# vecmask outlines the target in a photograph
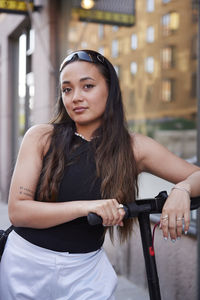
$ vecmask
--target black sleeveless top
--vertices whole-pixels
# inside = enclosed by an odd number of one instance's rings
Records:
[[[74,253],[85,253],[98,250],[102,246],[104,239],[104,228],[102,225],[90,226],[87,221],[87,217],[81,217],[65,223],[45,229],[40,229],[19,227],[15,227],[14,230],[22,237],[35,245],[56,251]],[[76,141],[78,138],[79,145],[72,153],[72,162],[66,166],[60,185],[58,197],[57,201],[60,202],[82,200],[96,200],[101,199],[100,188],[101,183],[100,179],[96,177],[96,167],[91,143],[81,139],[80,137],[75,137]]]

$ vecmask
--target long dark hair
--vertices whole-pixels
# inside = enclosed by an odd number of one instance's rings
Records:
[[[133,151],[133,140],[129,134],[125,118],[120,87],[118,78],[114,68],[108,60],[95,51],[87,50],[81,50],[94,57],[102,57],[102,60],[93,62],[104,77],[107,83],[109,92],[105,110],[103,116],[101,126],[92,134],[98,137],[98,143],[94,141],[97,176],[101,178],[101,195],[103,199],[115,198],[120,203],[126,204],[135,201],[136,195],[138,191],[137,178],[138,173]],[[55,118],[49,123],[53,124],[53,129],[51,137],[50,153],[45,160],[40,179],[40,185],[38,191],[38,200],[43,201],[55,201],[58,194],[59,185],[64,169],[66,162],[65,153],[70,151],[75,128],[74,122],[69,116],[63,104],[61,90],[57,104],[57,108]],[[132,225],[133,221],[130,219],[124,221],[124,227],[119,227],[120,240],[124,241],[130,234],[132,230]],[[66,62],[62,67],[62,69],[68,64],[81,59],[76,54],[72,60]],[[111,236],[113,235],[113,228],[109,228]]]

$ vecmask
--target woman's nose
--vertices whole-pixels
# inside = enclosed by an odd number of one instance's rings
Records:
[[[83,101],[83,96],[80,90],[78,89],[74,91],[73,98],[73,102]]]

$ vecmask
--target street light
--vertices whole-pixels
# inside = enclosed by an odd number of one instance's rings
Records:
[[[94,7],[95,3],[95,1],[93,0],[82,0],[81,3],[81,7],[85,9],[90,9]]]

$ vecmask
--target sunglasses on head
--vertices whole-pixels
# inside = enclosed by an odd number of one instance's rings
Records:
[[[65,58],[61,64],[60,69],[59,71],[61,72],[65,64],[67,64],[69,62],[74,60],[78,57],[79,60],[95,63],[100,63],[104,64],[104,57],[101,55],[97,53],[98,54],[88,53],[84,51],[77,51],[72,53]]]

